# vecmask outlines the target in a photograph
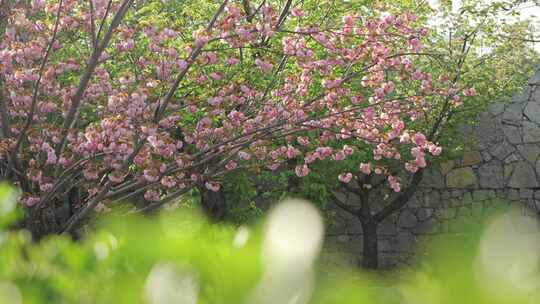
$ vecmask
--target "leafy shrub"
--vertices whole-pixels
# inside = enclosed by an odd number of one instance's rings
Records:
[[[111,216],[100,222],[95,230],[80,241],[74,241],[64,236],[51,236],[37,243],[32,242],[28,232],[6,228],[17,219],[16,193],[6,186],[0,188],[0,261],[0,303],[271,303],[452,303],[527,304],[538,303],[540,286],[540,241],[538,231],[533,220],[506,215],[490,224],[483,234],[472,234],[468,237],[442,237],[433,248],[433,255],[415,271],[394,272],[384,278],[353,271],[330,271],[322,266],[312,267],[312,262],[320,248],[323,233],[321,217],[307,202],[291,201],[280,204],[263,224],[237,228],[221,225],[211,225],[192,213],[172,212],[157,217]]]

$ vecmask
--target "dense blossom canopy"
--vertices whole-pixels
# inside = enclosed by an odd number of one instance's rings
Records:
[[[141,192],[148,201],[168,201],[190,187],[203,185],[214,192],[220,189],[219,177],[231,170],[264,168],[275,170],[291,159],[301,160],[294,170],[297,176],[308,176],[312,162],[327,159],[341,161],[351,156],[360,148],[370,147],[372,159],[358,164],[358,172],[384,174],[393,191],[400,192],[400,180],[385,167],[384,159],[400,160],[409,173],[425,167],[427,154],[438,156],[442,148],[432,141],[432,135],[416,131],[413,125],[442,100],[452,107],[461,105],[463,96],[475,95],[474,88],[462,89],[456,80],[443,76],[436,79],[429,73],[416,68],[415,59],[422,56],[422,40],[428,29],[419,25],[412,13],[396,15],[382,12],[376,16],[361,16],[354,12],[343,16],[342,23],[334,28],[323,28],[305,21],[299,8],[284,10],[263,4],[248,15],[239,4],[225,2],[205,26],[186,37],[182,30],[140,21],[134,0],[51,1],[33,0],[31,6],[15,5],[9,15],[0,46],[0,83],[2,135],[0,139],[0,159],[3,173],[18,183],[24,191],[23,202],[28,206],[48,203],[74,187],[83,193],[81,201],[72,203],[93,208],[103,201],[124,199]],[[352,172],[343,172],[338,179],[347,184],[354,177]]]

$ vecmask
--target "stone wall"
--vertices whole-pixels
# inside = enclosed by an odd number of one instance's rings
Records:
[[[443,163],[427,171],[419,190],[406,207],[379,227],[380,267],[390,267],[409,261],[418,243],[431,236],[448,233],[459,233],[462,227],[452,221],[455,217],[480,215],[492,209],[519,208],[527,215],[538,216],[540,212],[540,72],[539,69],[521,93],[513,97],[509,102],[492,104],[485,113],[480,114],[475,128],[464,131],[464,136],[471,136],[474,143],[463,155],[462,159]],[[357,264],[362,248],[362,230],[357,219],[337,209],[331,212],[336,218],[328,229],[323,259],[330,263]]]

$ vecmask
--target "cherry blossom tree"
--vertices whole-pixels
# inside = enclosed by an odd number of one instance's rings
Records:
[[[309,158],[292,158],[275,173],[258,175],[242,173],[230,173],[226,180],[224,196],[232,202],[248,202],[266,197],[300,196],[312,200],[324,210],[333,210],[334,205],[357,220],[363,228],[362,265],[374,269],[378,264],[377,228],[397,211],[405,206],[425,177],[423,171],[428,167],[437,166],[438,160],[459,157],[469,140],[456,131],[467,125],[473,125],[479,113],[483,112],[491,102],[506,100],[526,83],[536,64],[538,55],[531,44],[534,31],[530,20],[506,20],[511,14],[518,13],[504,2],[462,0],[460,9],[446,2],[434,8],[426,3],[414,9],[420,22],[428,16],[432,22],[428,36],[423,39],[425,56],[415,56],[415,67],[417,71],[428,72],[429,77],[464,88],[461,96],[454,96],[445,101],[443,96],[425,94],[430,105],[415,119],[406,119],[407,128],[418,132],[418,136],[403,132],[398,139],[403,142],[395,147],[399,150],[399,158],[376,158],[374,146],[354,137],[325,139],[326,145],[337,151],[333,156],[312,163]],[[419,150],[412,150],[408,141],[427,140],[444,147],[445,154],[439,156],[423,157],[416,163],[420,166],[411,166],[411,160],[416,159]],[[404,2],[387,4],[377,11],[404,11],[408,3]],[[320,132],[310,132],[302,143],[320,142],[322,137]],[[329,13],[321,5],[322,27],[331,27],[333,20],[327,17]],[[320,4],[306,2],[303,7],[308,11],[320,11],[315,8]],[[296,166],[305,164],[306,159],[311,163],[305,167],[299,167],[298,174],[302,176],[309,170],[309,174],[300,178],[293,173]],[[332,12],[343,10],[355,4],[344,3],[337,7],[332,7]],[[230,212],[234,216],[250,212],[251,208],[244,211],[236,208]],[[317,18],[317,13],[311,13],[309,18]],[[319,130],[328,134],[336,130]],[[303,145],[297,144],[296,148],[303,150]],[[332,221],[332,213],[328,213],[328,220]]]
[[[225,1],[212,7],[213,13],[188,25],[174,27],[174,11],[167,16],[171,19],[158,22],[148,12],[157,6],[173,5],[154,1],[116,0],[35,0],[2,2],[8,12],[2,16],[2,39],[0,43],[0,167],[2,176],[22,189],[21,204],[27,207],[27,227],[37,236],[47,233],[73,233],[93,213],[141,195],[148,202],[133,212],[148,212],[175,200],[194,186],[218,192],[223,174],[236,170],[274,170],[293,159],[298,163],[292,170],[300,177],[307,176],[313,163],[323,160],[339,161],[353,156],[361,146],[370,149],[373,162],[357,164],[359,172],[374,172],[382,176],[393,192],[401,192],[402,182],[381,160],[398,160],[407,171],[420,175],[426,164],[426,155],[439,156],[442,148],[435,140],[436,130],[425,135],[415,127],[429,111],[459,107],[463,99],[474,94],[474,88],[465,88],[448,74],[435,79],[428,71],[418,69],[415,64],[421,58],[435,56],[422,50],[422,40],[429,31],[411,13],[393,14],[382,12],[365,16],[353,11],[343,15],[339,24],[325,29],[303,17],[306,13],[289,1],[280,6],[269,0],[256,5],[245,1]],[[347,184],[357,172],[343,172],[338,179]]]

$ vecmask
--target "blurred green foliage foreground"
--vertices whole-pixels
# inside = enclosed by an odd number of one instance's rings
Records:
[[[67,237],[55,236],[37,243],[32,242],[28,233],[6,229],[17,217],[15,192],[3,185],[0,190],[0,303],[186,303],[341,303],[403,303],[420,304],[424,303],[527,304],[540,303],[540,242],[535,220],[509,214],[490,220],[485,228],[464,236],[441,237],[432,244],[429,256],[409,271],[394,272],[379,277],[354,270],[330,270],[315,265],[323,239],[323,223],[317,211],[306,202],[293,200],[282,203],[272,211],[264,223],[256,227],[232,227],[209,224],[197,216],[180,212],[173,212],[156,217],[112,216],[97,225],[96,229],[79,241],[73,241]]]

